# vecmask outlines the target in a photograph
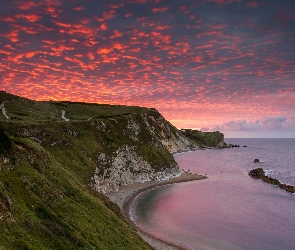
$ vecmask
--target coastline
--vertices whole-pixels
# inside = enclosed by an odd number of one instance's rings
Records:
[[[140,236],[153,247],[157,250],[163,249],[172,250],[177,250],[175,249],[182,250],[186,248],[176,245],[169,242],[164,241],[138,228],[136,224],[131,220],[129,212],[130,207],[135,198],[141,193],[154,188],[160,186],[183,182],[206,179],[208,177],[204,176],[190,173],[182,173],[180,176],[163,181],[149,181],[142,183],[138,182],[127,185],[121,186],[118,191],[113,191],[106,194],[109,198],[111,200],[119,206],[124,216],[129,222],[137,231]]]

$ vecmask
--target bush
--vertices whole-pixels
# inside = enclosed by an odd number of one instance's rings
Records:
[[[0,125],[0,153],[2,153],[10,151],[11,147],[11,142],[9,138],[5,133],[2,127]]]

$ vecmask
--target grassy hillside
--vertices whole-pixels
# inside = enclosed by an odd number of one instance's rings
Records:
[[[84,158],[85,164],[81,165],[77,162],[82,155],[71,155],[72,165],[65,161],[68,150],[59,156],[51,153],[32,140],[25,138],[10,136],[11,140],[9,143],[11,147],[3,147],[0,163],[1,168],[0,173],[0,249],[151,249],[137,235],[133,229],[124,221],[117,207],[104,196],[92,190],[85,180],[89,175],[90,164]],[[1,143],[3,133],[1,128]]]
[[[114,150],[122,141],[115,121],[106,119],[106,133],[100,133],[91,121],[99,116],[118,116],[122,115],[139,114],[144,111],[136,107],[131,107],[100,105],[89,105],[76,103],[42,102],[36,102],[14,96],[1,92],[0,104],[5,100],[5,108],[10,121],[0,114],[0,226],[0,249],[152,249],[137,234],[133,228],[125,221],[116,205],[103,195],[93,190],[90,184],[94,171],[97,166],[95,159],[97,153],[103,151],[112,154]],[[75,121],[65,122],[61,117],[61,108],[66,111],[66,115]]]

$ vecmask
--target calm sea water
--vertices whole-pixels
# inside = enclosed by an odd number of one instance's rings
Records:
[[[248,146],[239,148],[202,150],[174,155],[175,159],[183,169],[200,174],[206,175],[210,178],[204,180],[174,184],[156,188],[137,197],[132,205],[130,212],[132,218],[139,227],[155,236],[190,249],[232,249],[237,250],[241,249],[258,250],[288,250],[295,249],[295,195],[265,182],[248,177],[249,170],[259,167],[268,170],[268,174],[284,183],[295,185],[295,139],[225,139],[227,143],[246,145]],[[255,158],[260,159],[264,163],[253,163]]]

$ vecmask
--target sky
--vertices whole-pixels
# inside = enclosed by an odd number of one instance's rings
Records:
[[[221,131],[228,137],[295,137],[295,0],[108,0],[0,0],[0,89],[10,93],[36,100],[64,100],[141,106],[155,108],[177,128],[190,128],[205,131]]]

